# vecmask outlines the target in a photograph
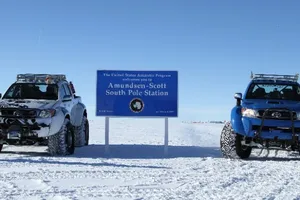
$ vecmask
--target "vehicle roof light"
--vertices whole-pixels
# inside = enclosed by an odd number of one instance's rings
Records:
[[[61,81],[66,80],[66,75],[62,74],[33,74],[28,73],[24,74],[18,74],[17,77],[17,82],[42,82],[44,83],[47,79],[51,78],[53,80],[51,81],[57,82]]]
[[[251,72],[251,77],[249,77],[253,80],[265,80],[282,81],[288,81],[297,82],[299,77],[299,74],[298,73],[294,75],[287,75],[271,74],[253,74],[253,72]]]

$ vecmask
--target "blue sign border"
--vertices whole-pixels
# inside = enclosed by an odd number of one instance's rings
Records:
[[[178,116],[179,99],[178,86],[178,70],[97,70],[96,93],[96,116],[109,117],[128,117],[163,118],[177,118]],[[138,85],[145,84],[145,85],[149,84],[149,80],[154,81],[155,84],[165,84],[165,90],[166,96],[150,96],[144,97],[137,95],[128,95],[129,89],[125,88],[123,92],[120,96],[106,96],[105,93],[110,83],[117,84],[126,84],[125,80],[132,82],[131,80],[136,80]],[[138,105],[143,105],[140,112],[135,113],[130,106],[130,101],[134,99]],[[138,74],[143,75],[138,81],[130,76]],[[140,95],[146,90],[145,87],[138,91]],[[116,91],[113,87],[112,93],[117,92],[121,92],[119,87]],[[152,75],[148,81],[147,80],[146,75]],[[162,77],[153,77],[161,74]],[[161,81],[164,76],[165,81]],[[167,89],[166,88],[171,85],[171,87]],[[138,102],[140,98],[142,101]],[[106,73],[107,77],[104,77]]]

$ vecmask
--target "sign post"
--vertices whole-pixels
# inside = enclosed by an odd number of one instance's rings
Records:
[[[168,118],[165,118],[165,133],[164,148],[164,155],[167,156],[168,156],[168,135],[169,129]]]
[[[105,117],[105,154],[109,154],[109,118],[114,117],[139,117],[165,118],[164,155],[168,156],[168,143],[169,127],[168,118],[174,117],[178,117],[178,71],[141,71],[119,70],[97,70],[97,83],[96,116],[101,116]]]
[[[109,155],[109,117],[105,117],[105,155]]]

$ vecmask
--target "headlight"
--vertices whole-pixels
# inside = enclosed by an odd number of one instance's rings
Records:
[[[53,117],[55,114],[55,109],[51,109],[47,110],[41,110],[39,114],[39,117],[46,118]]]
[[[247,117],[252,117],[252,118],[260,116],[259,115],[259,114],[257,110],[250,109],[244,108],[242,108],[242,116]]]

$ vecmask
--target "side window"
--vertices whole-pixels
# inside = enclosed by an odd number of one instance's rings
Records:
[[[249,88],[246,94],[246,99],[251,98],[252,98],[253,93],[255,90],[256,88],[257,90],[257,86],[252,83],[249,87]]]
[[[72,96],[71,90],[70,89],[67,84],[63,84],[64,89],[65,87],[66,95]]]
[[[47,85],[36,85],[36,86],[39,90],[41,92],[47,92]]]
[[[15,93],[16,85],[13,85],[8,91],[6,95],[4,95],[8,98],[10,98],[14,95],[12,94]]]
[[[21,89],[20,84],[14,84],[11,86],[10,87],[7,92],[4,96],[3,98],[14,98],[21,97]]]
[[[61,99],[64,98],[64,97],[66,94],[65,90],[63,86],[61,86],[59,90],[60,97]]]

